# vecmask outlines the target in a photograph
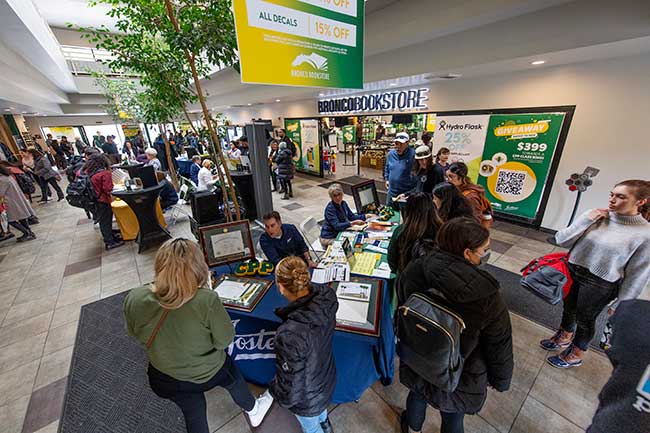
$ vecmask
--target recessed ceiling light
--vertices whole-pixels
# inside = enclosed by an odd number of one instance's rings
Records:
[[[249,103],[246,105],[251,106],[252,106],[252,103]]]
[[[543,60],[539,60],[531,62],[531,65],[541,65],[545,63],[545,61]]]
[[[396,83],[392,82],[391,81],[390,86],[395,86],[398,84]]]
[[[276,99],[275,102],[281,102],[281,100],[280,99]]]
[[[7,108],[3,111],[7,111],[8,112],[12,110],[8,108]]]
[[[325,94],[323,93],[319,93],[320,98],[321,97],[325,96]]]

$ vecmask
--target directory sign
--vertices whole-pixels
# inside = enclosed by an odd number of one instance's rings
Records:
[[[249,83],[338,88],[363,88],[364,0],[233,0],[242,82]]]

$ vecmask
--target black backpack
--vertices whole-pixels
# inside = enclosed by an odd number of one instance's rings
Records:
[[[34,183],[32,179],[28,174],[24,173],[18,173],[14,175],[17,183],[23,193],[28,194],[32,194],[36,191]]]
[[[71,206],[81,208],[89,211],[93,210],[97,202],[97,197],[91,181],[91,175],[85,174],[80,174],[73,182],[69,184],[66,190],[66,200]]]
[[[405,304],[399,307],[396,316],[397,353],[400,357],[400,361],[409,367],[420,377],[445,392],[453,392],[458,385],[462,371],[464,362],[460,352],[460,335],[466,327],[461,317],[443,304],[421,293],[414,293],[407,300]],[[434,294],[444,298],[441,293],[431,289]]]

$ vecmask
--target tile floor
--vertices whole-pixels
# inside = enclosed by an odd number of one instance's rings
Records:
[[[38,237],[35,241],[19,244],[12,240],[0,243],[0,433],[55,433],[57,429],[81,306],[153,280],[154,248],[139,255],[133,242],[109,252],[102,250],[99,231],[85,219],[84,213],[62,202],[34,206],[42,222],[33,228]],[[597,405],[597,394],[609,376],[612,367],[602,354],[589,352],[584,367],[569,371],[557,371],[544,363],[546,353],[537,347],[537,341],[551,332],[520,316],[512,315],[516,365],[512,389],[502,394],[491,392],[484,408],[479,415],[466,418],[467,433],[503,433],[580,432],[587,428]],[[336,433],[399,432],[398,416],[405,403],[406,390],[396,379],[393,385],[384,388],[379,382],[366,392],[358,403],[338,405],[330,412]],[[494,245],[490,263],[514,272],[532,258],[554,250],[538,233],[501,223],[493,231]],[[286,222],[297,224],[309,216],[320,219],[327,196],[326,189],[316,186],[328,180],[300,176],[296,178],[295,199],[284,201],[275,193],[276,206]],[[241,414],[221,389],[209,393],[209,417],[212,430],[222,433],[244,432],[249,430]],[[182,219],[170,229],[174,236],[191,237],[188,221]],[[438,432],[439,416],[430,409],[425,428],[425,432]],[[341,177],[357,174],[347,167],[336,173]]]

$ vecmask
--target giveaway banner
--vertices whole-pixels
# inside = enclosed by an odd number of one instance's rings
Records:
[[[483,155],[479,167],[478,183],[486,188],[486,196],[496,211],[530,219],[535,219],[546,183],[564,119],[564,113],[491,115]]]
[[[435,120],[435,131],[433,139],[433,150],[434,154],[442,147],[450,149],[450,162],[464,162],[468,167],[468,173],[471,179],[476,182],[479,170],[479,165],[483,152],[490,115],[465,115],[463,116],[438,116]]]
[[[250,83],[339,88],[363,88],[364,0],[233,0],[242,82]]]

